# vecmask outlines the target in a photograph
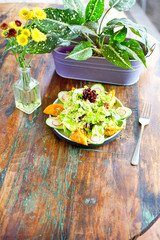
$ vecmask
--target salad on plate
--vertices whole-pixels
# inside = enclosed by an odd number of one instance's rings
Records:
[[[46,107],[43,112],[49,116],[46,121],[46,124],[51,127],[58,130],[63,130],[65,134],[70,140],[80,144],[86,145],[95,144],[103,144],[105,140],[125,128],[125,119],[130,116],[132,112],[130,108],[124,107],[118,99],[116,98],[114,89],[106,93],[103,85],[99,84],[94,84],[91,88],[85,85],[84,88],[73,88],[69,91],[62,91],[58,93],[58,99],[52,104]],[[118,107],[116,106],[118,101]]]

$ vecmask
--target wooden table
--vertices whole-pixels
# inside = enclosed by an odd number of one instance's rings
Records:
[[[159,47],[158,44],[156,50],[148,60],[148,70],[143,71],[139,81],[131,86],[119,86],[104,84],[105,90],[116,89],[116,95],[124,104],[132,109],[133,113],[127,121],[127,127],[115,141],[94,149],[85,149],[72,146],[62,141],[54,135],[53,131],[45,123],[46,116],[43,112],[44,108],[55,100],[59,91],[70,90],[72,86],[79,87],[86,85],[91,86],[92,82],[88,82],[62,78],[55,73],[54,62],[51,54],[34,57],[32,63],[32,76],[39,80],[41,84],[42,106],[32,114],[28,115],[15,108],[12,86],[18,77],[17,64],[12,53],[2,56],[0,64],[1,69],[0,88],[1,95],[0,110],[0,140],[0,239],[68,239],[72,240],[89,239],[96,240],[111,239],[128,240],[146,230],[159,215],[160,187],[160,143],[159,139],[160,127],[160,70]],[[139,132],[138,113],[145,101],[152,103],[152,113],[151,122],[145,129],[141,146],[140,163],[137,167],[130,166],[130,161],[137,142]],[[9,22],[17,16],[20,9],[27,5],[21,4],[1,4],[1,21]],[[52,5],[42,4],[27,4],[30,9],[36,6],[46,7]],[[6,44],[0,38],[1,53]]]

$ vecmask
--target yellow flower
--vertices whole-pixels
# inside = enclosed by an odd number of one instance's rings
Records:
[[[46,18],[46,14],[44,10],[40,8],[33,8],[33,13],[35,17],[39,20],[42,20]]]
[[[27,36],[21,34],[17,36],[17,41],[19,45],[24,46],[28,44],[28,40]]]
[[[9,23],[9,26],[12,28],[17,29],[17,27],[14,21],[13,21]]]
[[[41,41],[46,41],[47,38],[45,34],[41,33]]]
[[[6,37],[8,33],[8,29],[4,30],[3,30],[1,34],[2,37]]]
[[[35,16],[32,10],[30,11],[31,17],[30,19],[34,19],[35,17]]]
[[[14,29],[17,30],[17,29],[20,30],[23,28],[22,24],[19,28],[15,23],[15,21],[13,21],[9,23],[9,26]]]
[[[20,17],[23,19],[27,20],[31,19],[31,11],[30,10],[26,8],[27,9],[23,8],[25,9],[21,9],[19,13]]]
[[[44,41],[47,39],[45,34],[44,34],[36,28],[35,28],[31,30],[31,35],[33,40],[37,42]]]
[[[22,29],[21,34],[26,36],[29,37],[30,35],[30,31],[27,29]]]

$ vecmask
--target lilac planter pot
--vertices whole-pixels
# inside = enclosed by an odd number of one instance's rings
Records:
[[[140,75],[143,65],[141,62],[135,60],[131,60],[132,68],[133,66],[134,70],[122,68],[116,66],[111,63],[104,58],[100,57],[92,57],[84,61],[78,61],[70,59],[69,58],[65,59],[67,55],[66,51],[70,52],[73,48],[73,46],[68,46],[70,47],[59,47],[53,52],[52,52],[55,63],[56,71],[59,75],[65,78],[69,78],[73,79],[89,81],[105,83],[113,84],[118,85],[131,85],[135,83],[139,80]]]

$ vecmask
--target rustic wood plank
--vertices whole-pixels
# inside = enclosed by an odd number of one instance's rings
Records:
[[[134,234],[140,227],[140,215],[136,213],[140,212],[139,199],[135,195],[138,186],[130,179],[133,178],[138,183],[138,169],[132,168],[131,172],[129,162],[124,158],[127,156],[120,153],[102,152],[91,151],[89,160],[86,162],[87,155],[86,151],[82,151],[81,158],[82,163],[79,166],[77,178],[77,183],[75,199],[73,207],[73,221],[70,235],[70,239],[96,239],[97,236],[100,239],[115,239],[119,236],[119,239],[128,239],[131,233]],[[132,221],[127,221],[132,217]],[[126,200],[130,197],[130,201]]]

